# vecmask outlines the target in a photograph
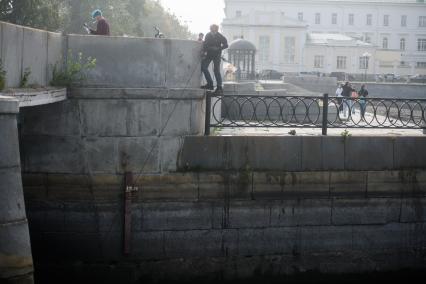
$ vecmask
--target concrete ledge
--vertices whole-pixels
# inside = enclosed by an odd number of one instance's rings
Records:
[[[64,87],[63,89],[52,89],[40,90],[40,91],[36,89],[32,90],[28,89],[29,90],[23,89],[8,89],[7,95],[15,98],[19,100],[19,107],[27,107],[36,106],[54,103],[66,100],[67,96],[67,91]]]
[[[74,88],[70,90],[69,98],[82,100],[89,99],[156,99],[179,100],[184,100],[188,99],[195,100],[201,100],[205,98],[205,91],[200,89],[190,89],[176,88],[172,89],[162,88]]]
[[[10,96],[6,96],[0,95],[0,114],[18,114],[19,112],[19,104],[18,100]]]

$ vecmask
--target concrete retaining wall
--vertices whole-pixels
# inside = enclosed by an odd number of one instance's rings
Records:
[[[62,64],[63,42],[63,38],[61,34],[57,33],[53,33],[26,27],[9,24],[4,22],[0,22],[0,28],[1,38],[0,43],[1,47],[0,51],[1,57],[4,67],[7,72],[6,77],[6,87],[18,87],[24,72],[27,67],[31,73],[28,84],[36,84],[42,86],[47,86],[52,78],[53,65],[58,64]]]
[[[30,112],[24,113],[23,132],[25,169],[24,184],[36,262],[47,271],[61,267],[68,271],[70,282],[85,279],[101,279],[107,283],[123,282],[133,283],[142,279],[188,279],[197,278],[221,280],[265,275],[272,276],[313,270],[324,273],[356,273],[405,269],[422,269],[426,264],[426,219],[424,207],[426,203],[425,137],[261,137],[185,137],[179,161],[180,172],[164,173],[162,153],[178,153],[181,146],[162,149],[163,136],[152,160],[139,176],[140,166],[146,158],[146,140],[159,131],[155,123],[147,118],[159,113],[171,102],[160,101],[158,105],[150,101],[155,97],[169,98],[166,94],[152,96],[152,90],[127,90],[115,91],[82,89],[74,91],[69,104],[38,111],[45,120],[36,121]],[[125,169],[136,172],[135,185],[140,191],[133,193],[131,253],[123,256],[123,198]],[[197,96],[186,94],[178,115],[186,115],[190,106],[184,102],[197,103]],[[121,157],[126,157],[129,168],[123,169]],[[180,136],[169,128],[167,135]],[[65,129],[70,132],[58,134],[56,129]],[[190,132],[181,128],[182,134]],[[193,129],[189,121],[186,127]],[[137,127],[144,121],[144,127]]]
[[[367,83],[367,88],[371,97],[397,98],[419,99],[426,99],[426,84],[395,84]],[[360,88],[360,84],[355,84],[358,90]]]
[[[334,96],[337,85],[337,79],[333,77],[325,77],[307,76],[299,77],[285,76],[284,81],[285,83],[289,83],[303,88],[309,91],[317,93],[327,93]]]
[[[162,175],[142,175],[136,183],[140,190],[133,194],[131,255],[123,256],[122,249],[123,208],[122,203],[123,175],[95,175],[89,178],[83,175],[39,174],[28,174],[24,176],[25,192],[31,199],[28,207],[34,250],[38,262],[48,271],[49,267],[67,267],[71,281],[85,279],[101,279],[107,283],[123,282],[132,283],[142,279],[174,279],[179,280],[196,278],[222,280],[265,275],[270,276],[310,271],[326,273],[356,273],[405,269],[422,269],[426,263],[424,256],[426,248],[426,217],[424,209],[426,202],[426,174],[424,170],[404,171],[278,172],[249,171],[191,172]],[[83,261],[84,266],[74,264]]]
[[[25,205],[22,187],[19,153],[18,131],[17,127],[18,101],[9,97],[0,96],[0,197],[0,283],[33,283],[33,265],[28,225],[26,217]]]
[[[201,75],[200,62],[201,44],[195,41],[146,38],[104,37],[73,35],[69,35],[67,46],[75,54],[79,52],[83,53],[85,57],[90,56],[97,59],[97,65],[95,69],[89,72],[88,79],[84,84],[90,86],[135,88],[141,87],[148,88],[156,87],[179,88],[199,88],[201,79]]]
[[[331,136],[317,137],[301,136],[297,137],[226,137],[216,136],[214,137],[186,137],[179,165],[181,169],[220,170],[224,169],[237,170],[278,170],[282,171],[365,170],[392,170],[426,168],[426,137],[335,137]]]
[[[146,38],[112,37],[74,35],[63,36],[59,34],[0,22],[0,53],[7,75],[6,87],[18,87],[24,72],[27,67],[31,72],[29,84],[48,85],[51,79],[54,64],[63,64],[62,58],[67,57],[70,49],[74,57],[81,52],[84,58],[90,57],[98,59],[96,69],[90,71],[86,82],[82,82],[83,86],[137,88],[199,88],[201,79],[200,61],[201,44],[197,41]]]
[[[204,133],[205,106],[204,92],[200,90],[182,89],[86,89],[71,90],[67,101],[22,110],[21,116],[22,128],[21,140],[24,150],[22,155],[24,172],[67,173],[71,174],[90,173],[122,173],[126,171],[149,173],[158,173],[176,170],[177,158],[183,143],[183,137],[189,135],[200,135]]]

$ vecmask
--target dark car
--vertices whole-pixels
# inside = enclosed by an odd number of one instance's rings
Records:
[[[275,70],[271,70],[267,69],[268,70],[262,70],[259,75],[259,78],[263,80],[281,80],[284,75],[284,73]]]
[[[331,72],[329,76],[329,77],[333,77],[337,78],[338,81],[353,81],[355,79],[354,76],[351,75],[344,72]]]

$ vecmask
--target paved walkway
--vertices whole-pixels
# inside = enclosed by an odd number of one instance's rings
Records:
[[[224,128],[220,129],[212,130],[212,135],[223,136],[290,136],[289,132],[292,130],[296,130],[296,135],[301,136],[315,136],[322,135],[320,128]],[[347,129],[350,135],[355,136],[424,136],[423,132],[422,130],[386,129]],[[328,136],[340,136],[345,129],[328,129]]]

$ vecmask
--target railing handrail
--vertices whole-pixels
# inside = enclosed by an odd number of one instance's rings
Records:
[[[367,97],[352,98],[354,97],[332,96],[325,94],[321,96],[281,95],[261,95],[257,94],[231,95],[219,95],[208,93],[206,107],[206,135],[210,135],[210,127],[289,127],[312,128],[322,128],[323,135],[327,135],[327,128],[373,128],[380,129],[384,128],[401,129],[426,129],[426,99],[403,98]],[[217,109],[220,102],[220,117],[216,117]],[[217,100],[212,103],[213,98]],[[215,122],[212,123],[212,116]]]

